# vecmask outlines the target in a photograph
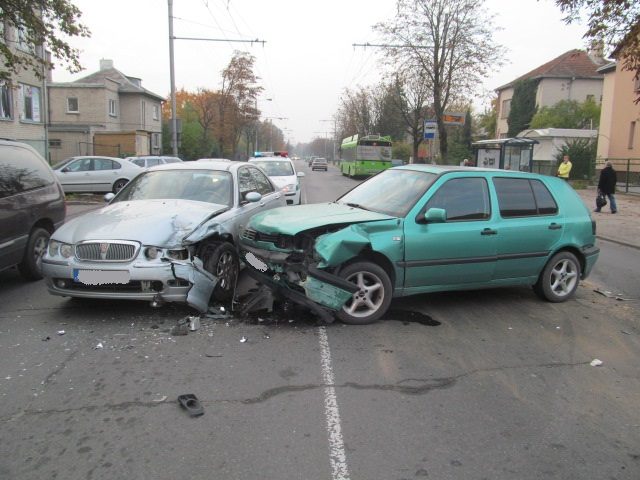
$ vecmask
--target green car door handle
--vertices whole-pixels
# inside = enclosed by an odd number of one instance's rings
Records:
[[[481,231],[481,235],[495,235],[498,233],[497,230],[492,229],[488,228],[486,228]]]
[[[558,224],[554,222],[555,223],[552,223],[547,227],[551,230],[557,230],[562,228],[562,225]]]

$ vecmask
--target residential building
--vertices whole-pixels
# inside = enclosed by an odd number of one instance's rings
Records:
[[[0,138],[15,140],[29,144],[33,147],[47,159],[47,135],[45,123],[46,117],[46,103],[45,99],[47,76],[50,80],[50,72],[43,67],[40,78],[31,68],[23,69],[8,82],[0,82]],[[20,55],[31,55],[40,57],[47,54],[41,46],[34,46],[25,42],[23,33],[8,22],[4,23],[0,22],[0,41],[7,45],[10,50]],[[0,62],[4,63],[4,58],[0,54]]]
[[[102,59],[100,63],[100,70],[75,81],[66,83],[52,83],[48,84],[49,102],[49,142],[51,159],[55,162],[76,155],[137,156],[161,153],[161,104],[164,98],[142,87],[141,79],[125,75],[114,67],[113,61]]]
[[[497,125],[496,138],[506,138],[508,134],[508,119],[516,81],[530,79],[537,80],[536,103],[537,107],[551,106],[562,100],[573,100],[581,102],[591,99],[597,103],[601,102],[602,96],[603,74],[597,71],[605,62],[600,51],[594,50],[589,52],[575,49],[567,52],[496,89],[498,95],[497,110]]]
[[[640,96],[640,80],[635,77],[635,72],[622,69],[621,62],[612,62],[598,69],[604,76],[603,96],[598,137],[597,158],[599,164],[611,159],[616,164],[614,168],[640,172],[640,103],[636,103],[636,99]],[[627,160],[632,160],[628,166]]]

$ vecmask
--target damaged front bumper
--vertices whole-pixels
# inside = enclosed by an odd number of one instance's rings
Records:
[[[247,266],[247,272],[252,278],[268,287],[278,295],[312,310],[325,321],[329,322],[333,321],[333,312],[340,310],[343,306],[359,289],[356,285],[345,280],[339,276],[303,262],[293,260],[291,254],[279,251],[269,251],[258,248],[242,245],[242,256]]]
[[[129,263],[118,263],[80,262],[71,259],[65,262],[50,260],[45,257],[41,262],[48,290],[51,294],[68,297],[139,300],[153,301],[158,303],[169,302],[186,303],[201,312],[207,311],[212,291],[217,283],[217,278],[205,270],[201,261],[196,257],[192,261],[164,259],[160,262],[151,263],[139,260]]]

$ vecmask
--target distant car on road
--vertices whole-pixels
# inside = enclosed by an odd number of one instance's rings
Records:
[[[424,165],[408,165],[388,169],[365,181],[332,203],[312,204],[260,213],[251,219],[241,238],[241,247],[251,276],[288,299],[311,308],[323,319],[335,313],[344,323],[363,324],[374,322],[383,316],[394,297],[440,291],[481,289],[505,286],[530,285],[538,296],[552,302],[562,302],[572,297],[580,281],[589,275],[598,257],[599,249],[595,244],[595,223],[578,194],[563,180],[548,176],[512,171]]]
[[[326,159],[324,158],[316,158],[311,162],[311,167],[312,171],[319,170],[327,171],[328,169],[328,164]]]
[[[183,162],[159,166],[143,171],[116,195],[108,194],[104,197],[111,202],[103,208],[73,219],[56,231],[52,237],[42,264],[49,291],[55,295],[75,297],[144,300],[156,302],[184,302],[201,311],[206,311],[212,293],[216,300],[227,300],[233,295],[239,268],[237,247],[240,228],[257,212],[285,205],[284,195],[259,168],[244,162]]]
[[[285,194],[287,205],[299,205],[301,202],[301,186],[299,178],[306,176],[304,172],[296,172],[294,164],[289,158],[273,156],[275,157],[262,157],[250,158],[249,162],[262,168],[269,177]]]
[[[164,164],[182,162],[181,158],[170,156],[139,156],[135,157],[127,157],[124,159],[140,167],[144,168],[148,168]]]
[[[42,278],[41,261],[51,234],[64,222],[66,212],[64,194],[61,186],[49,165],[31,146],[17,142],[0,140],[0,270],[17,265],[21,276],[28,280],[36,280]]]
[[[111,192],[116,193],[121,189],[134,177],[143,171],[141,167],[123,159],[113,157],[93,156],[76,156],[68,159],[54,166],[53,169],[63,188],[65,193],[76,192]]]

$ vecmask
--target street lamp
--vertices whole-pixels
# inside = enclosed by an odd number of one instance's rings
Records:
[[[258,99],[256,96],[255,101],[255,108],[257,116],[256,124],[255,141],[255,147],[254,152],[260,151],[259,150],[258,137],[260,122],[260,116],[258,112]],[[266,98],[263,100],[268,101],[272,101],[272,98]]]

